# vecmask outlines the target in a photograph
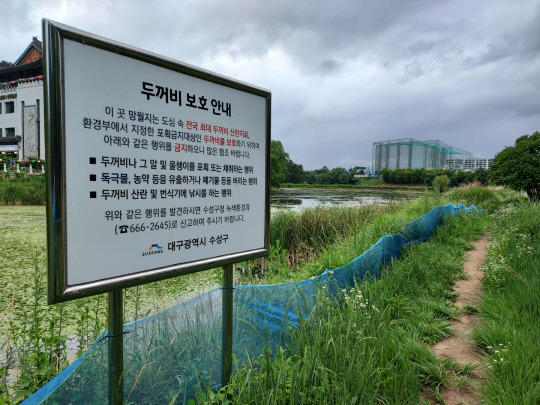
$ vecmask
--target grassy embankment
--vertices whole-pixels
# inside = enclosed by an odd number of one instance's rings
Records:
[[[231,384],[218,393],[202,392],[196,403],[217,403],[228,396],[235,403],[389,403],[409,404],[427,403],[421,393],[428,391],[443,404],[439,389],[458,378],[464,388],[476,366],[436,358],[428,347],[450,333],[448,320],[460,316],[454,304],[453,282],[464,275],[462,271],[463,256],[472,241],[494,226],[493,241],[485,281],[486,297],[479,311],[484,320],[483,326],[475,331],[475,340],[490,367],[487,371],[484,397],[487,403],[526,404],[539,402],[540,346],[537,337],[537,326],[540,320],[538,305],[540,294],[538,263],[540,256],[540,207],[529,205],[508,191],[494,191],[482,188],[464,187],[446,195],[445,200],[471,202],[485,207],[488,215],[464,216],[447,221],[429,242],[408,247],[400,260],[394,262],[379,280],[363,282],[344,292],[339,306],[321,296],[318,306],[293,334],[290,345],[271,356],[268,352],[237,369]],[[342,240],[323,252],[318,259],[306,266],[304,272],[336,267],[354,252],[359,240],[357,235]],[[367,236],[371,227],[391,233],[398,230],[390,219],[383,228],[376,221],[366,226]],[[411,204],[397,216],[420,209],[427,199]]]
[[[0,242],[4,249],[0,262],[0,358],[0,402],[9,401],[16,403],[29,395],[64,368],[75,355],[87,350],[106,327],[107,295],[101,295],[53,306],[46,306],[46,230],[44,206],[0,206]],[[293,234],[284,229],[293,227],[293,222],[272,227],[273,242],[282,237],[283,233],[288,233],[289,256],[295,265],[315,257],[317,252],[354,228],[388,212],[401,210],[396,204],[388,207],[361,207],[357,209],[347,208],[334,210],[320,209],[306,211],[298,218],[290,219],[300,223],[301,234]],[[213,270],[124,290],[125,316],[126,322],[142,318],[150,313],[164,309],[183,299],[190,293],[200,293],[220,283],[220,271]],[[263,263],[259,261],[248,264],[252,269],[258,268],[254,276],[237,277],[251,282],[256,279],[266,282],[291,273],[274,269],[275,252],[282,252],[279,243],[274,242],[272,259]],[[268,278],[262,276],[267,268],[267,274]]]
[[[253,368],[238,372],[231,388],[236,402],[243,403],[247,398],[260,399],[275,398],[277,403],[290,400],[335,403],[365,391],[373,391],[381,401],[417,399],[421,387],[437,392],[449,370],[428,353],[426,344],[447,333],[446,318],[453,316],[450,291],[452,278],[459,277],[461,257],[469,241],[483,231],[489,222],[489,217],[484,216],[472,221],[450,221],[431,242],[441,245],[439,254],[434,245],[421,245],[411,248],[399,263],[404,263],[404,270],[392,270],[381,280],[363,285],[346,293],[350,298],[339,308],[320,302],[319,317],[314,320],[316,329],[302,324],[288,353],[280,352],[274,361],[268,357],[254,359]],[[105,296],[100,296],[50,307],[45,306],[44,251],[44,207],[5,207],[0,210],[4,219],[1,233],[7,254],[2,259],[3,292],[0,296],[1,340],[0,403],[23,398],[49,379],[67,364],[67,343],[69,335],[81,351],[85,349],[105,327]],[[443,198],[427,197],[418,201],[376,209],[369,207],[347,210],[314,210],[296,217],[273,218],[272,226],[273,247],[272,253],[265,263],[243,264],[247,271],[240,277],[245,283],[257,280],[268,283],[303,279],[319,274],[326,268],[339,267],[363,252],[382,235],[398,232],[402,225],[450,199],[478,205],[493,209],[510,196],[468,188]],[[157,310],[173,302],[178,291],[194,284],[193,279],[182,278],[126,290],[127,319],[143,317],[149,309]],[[352,374],[369,376],[368,380],[359,382],[346,376]],[[15,215],[11,209],[23,209],[26,221]],[[15,355],[24,356],[15,373]],[[11,371],[11,389],[9,395],[7,370]],[[390,278],[405,272],[401,279],[385,281]],[[443,279],[432,280],[437,273]],[[362,389],[351,388],[352,382]],[[350,367],[343,373],[343,364]]]
[[[474,340],[484,354],[489,370],[488,377],[484,386],[484,398],[488,404],[540,404],[540,215],[540,204],[530,206],[509,206],[497,212],[492,230],[491,244],[488,248],[489,259],[484,269],[484,299],[479,311],[483,319],[483,324],[474,330]]]

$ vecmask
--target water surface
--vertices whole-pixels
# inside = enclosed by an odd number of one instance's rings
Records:
[[[384,205],[396,201],[407,199],[415,198],[417,194],[412,194],[400,192],[368,192],[364,190],[339,190],[288,188],[284,188],[271,191],[271,209],[299,210],[310,207],[319,206],[356,206],[372,204]]]

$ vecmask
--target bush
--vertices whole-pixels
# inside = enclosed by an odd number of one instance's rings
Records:
[[[448,190],[450,184],[450,180],[448,176],[445,175],[441,175],[434,178],[433,183],[433,190],[439,192],[443,192]]]
[[[19,174],[12,178],[4,178],[0,179],[0,204],[13,205],[44,205],[46,200],[45,176],[35,175],[35,176]]]
[[[380,171],[381,176],[385,183],[396,184],[409,184],[424,185],[430,188],[433,186],[433,182],[436,177],[446,175],[450,181],[450,187],[456,187],[465,184],[469,184],[475,181],[478,181],[484,185],[487,185],[487,171],[484,169],[479,169],[474,172],[466,171],[459,171],[455,172],[449,169],[389,169],[385,168]]]
[[[495,190],[492,188],[484,187],[473,184],[471,185],[465,185],[454,189],[446,196],[452,201],[457,202],[461,202],[466,205],[469,204],[475,204],[477,207],[482,208],[488,213],[492,213],[498,210],[502,206],[526,202],[527,198],[518,194],[514,191],[509,189],[503,190]]]

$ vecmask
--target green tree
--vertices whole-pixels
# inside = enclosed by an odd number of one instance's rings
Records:
[[[287,170],[285,182],[291,183],[295,183],[297,184],[305,182],[305,174],[302,165],[294,163],[291,159],[289,159],[286,166]]]
[[[441,176],[445,174],[443,170],[439,169],[431,169],[425,171],[424,182],[427,187],[431,188],[433,184],[433,182],[436,177]]]
[[[395,179],[396,183],[401,184],[410,184],[412,181],[412,170],[408,169],[397,169],[395,173]]]
[[[307,171],[303,174],[305,174],[305,181],[309,184],[316,184],[317,180],[317,173],[316,175],[314,171]]]
[[[483,186],[487,186],[489,178],[489,171],[483,168],[478,168],[474,173],[474,179],[481,183]]]
[[[289,160],[289,155],[285,151],[281,142],[275,140],[271,140],[271,163],[270,168],[271,186],[279,188],[281,184],[285,181],[287,173],[287,163]]]
[[[387,168],[383,168],[380,172],[384,182],[387,183],[392,183],[393,178],[392,173],[393,175],[393,171]]]
[[[351,177],[348,171],[345,169],[341,167],[331,169],[327,174],[326,177],[326,183],[329,184],[349,184],[350,178]]]
[[[328,181],[327,176],[330,170],[329,170],[327,166],[323,166],[321,169],[317,169],[312,171],[308,173],[306,173],[306,180],[307,180],[309,184],[328,184]]]
[[[424,184],[424,180],[426,169],[422,168],[420,169],[413,169],[412,171],[412,175],[411,182],[414,184],[422,185]]]
[[[329,172],[329,168],[327,166],[323,166],[321,169],[317,169],[313,171],[317,174],[327,174]]]
[[[447,191],[450,185],[450,178],[446,175],[441,175],[434,178],[433,183],[433,190],[437,192],[442,192]]]
[[[454,186],[470,183],[474,180],[475,172],[467,171],[461,171],[461,170],[456,173],[454,177],[456,178],[457,182],[457,184],[452,186]]]
[[[349,173],[354,179],[354,175],[364,175],[365,173],[366,167],[356,166],[354,167],[349,169]]]
[[[494,184],[503,185],[518,191],[525,191],[531,202],[536,202],[540,201],[540,133],[537,131],[531,135],[524,135],[516,139],[514,146],[505,148],[495,156],[493,163],[489,170],[490,174],[490,178]]]

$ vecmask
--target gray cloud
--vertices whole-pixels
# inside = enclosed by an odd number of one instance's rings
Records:
[[[405,137],[436,139],[487,157],[492,156],[519,136],[540,129],[540,40],[540,6],[537,0],[510,2],[505,0],[407,1],[311,1],[307,2],[231,0],[183,1],[162,0],[146,1],[51,0],[45,3],[24,0],[7,2],[3,29],[11,40],[3,44],[0,58],[15,60],[35,35],[40,35],[40,18],[46,17],[104,36],[271,89],[273,98],[272,117],[273,138],[282,141],[292,159],[306,168],[370,165],[372,142]]]

